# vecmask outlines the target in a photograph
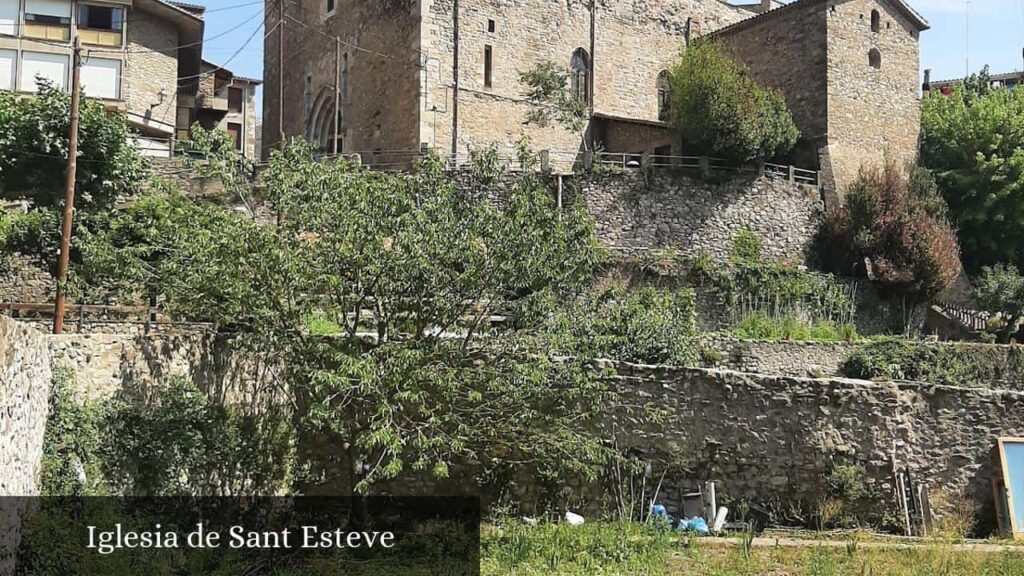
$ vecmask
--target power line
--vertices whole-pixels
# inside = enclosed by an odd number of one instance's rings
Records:
[[[264,26],[264,22],[260,22],[243,44],[222,64],[212,70],[189,76],[179,77],[177,81],[187,80],[207,76],[221,70],[243,51],[245,47],[249,44],[259,31]],[[280,26],[280,21],[265,33],[264,39]]]
[[[207,42],[223,37],[240,28],[253,20],[262,14],[262,11],[257,11],[249,17],[225,31],[213,36],[194,42],[165,49],[148,49],[150,48],[136,50],[128,49],[90,49],[89,52],[124,53],[164,53],[175,52],[182,49],[202,45]]]
[[[321,35],[347,46],[355,50],[380,57],[400,61],[404,59],[389,54],[378,52],[364,48],[354,43],[347,41],[336,35],[329,34],[315,27],[301,21],[286,13],[285,17],[304,28],[309,28]],[[416,52],[422,52],[418,48]]]
[[[259,0],[226,6],[214,9],[204,10],[203,14],[236,9],[250,6],[263,4],[262,0]],[[120,21],[122,25],[134,23],[141,21],[151,21],[153,17],[137,18],[123,16]],[[13,29],[13,33],[4,33],[9,35],[17,33],[30,25],[27,23],[15,22],[6,24]],[[53,42],[59,45],[65,45],[70,48],[71,44],[70,41],[66,43],[61,43],[57,41],[44,41],[45,43]],[[189,12],[201,20],[203,19],[200,15]],[[110,32],[120,32],[120,30],[115,30],[111,29]],[[23,38],[26,40],[35,40],[37,39]],[[70,22],[68,25],[70,29]]]

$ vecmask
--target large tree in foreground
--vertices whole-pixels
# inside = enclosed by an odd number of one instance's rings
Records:
[[[671,70],[671,122],[690,150],[708,155],[718,156],[737,161],[771,158],[788,153],[797,141],[799,134],[782,95],[758,84],[743,66],[735,61],[721,45],[710,41],[697,41],[687,47]]]
[[[443,477],[454,464],[493,477],[514,468],[553,477],[572,472],[594,478],[614,454],[595,431],[602,413],[612,404],[607,384],[586,371],[580,362],[554,362],[530,335],[530,325],[516,332],[492,326],[492,319],[537,299],[569,299],[586,285],[599,258],[591,224],[580,209],[558,210],[547,188],[532,169],[508,178],[493,170],[494,157],[482,159],[469,178],[479,186],[462,190],[435,158],[427,158],[415,173],[390,173],[362,170],[343,161],[312,163],[310,149],[298,144],[274,152],[263,176],[267,199],[283,217],[280,226],[260,227],[249,218],[175,197],[148,200],[125,216],[146,223],[141,230],[131,222],[112,227],[111,247],[95,249],[112,274],[120,269],[161,290],[167,309],[178,317],[205,320],[248,332],[288,367],[287,381],[306,433],[326,438],[340,451],[334,464],[310,472],[314,483],[363,488],[413,469]]]
[[[963,86],[957,86],[949,96],[934,92],[925,99],[923,105],[921,163],[932,170],[950,209],[951,218],[958,228],[966,265],[971,269],[1004,262],[1024,267],[1024,90],[989,90],[986,83],[976,79]]]

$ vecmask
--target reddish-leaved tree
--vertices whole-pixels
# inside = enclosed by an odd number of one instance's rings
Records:
[[[960,252],[956,234],[946,217],[945,208],[931,178],[915,167],[908,178],[896,164],[888,163],[882,168],[863,169],[856,180],[848,189],[843,205],[828,211],[822,231],[822,252],[826,264],[842,274],[865,276],[884,283],[900,293],[915,299],[925,299],[935,296],[951,285],[961,271]]]

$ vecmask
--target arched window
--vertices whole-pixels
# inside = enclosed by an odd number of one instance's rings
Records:
[[[670,118],[671,96],[671,75],[666,69],[659,73],[657,80],[658,119],[662,121],[666,121]]]
[[[869,53],[869,64],[872,68],[876,69],[880,69],[882,64],[882,55],[878,49],[872,48]]]
[[[871,30],[876,33],[880,32],[881,26],[880,14],[878,10],[872,10],[871,15]]]
[[[573,93],[579,101],[589,104],[591,100],[590,87],[590,57],[586,50],[582,48],[577,48],[574,52],[570,63],[571,77],[571,86]]]

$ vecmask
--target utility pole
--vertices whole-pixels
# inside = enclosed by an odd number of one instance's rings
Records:
[[[62,228],[62,237],[59,256],[53,330],[54,334],[62,334],[66,303],[66,286],[68,273],[74,206],[78,145],[81,53],[81,44],[76,32],[74,37],[72,71],[71,98],[71,109],[68,160],[66,172],[66,184]]]
[[[279,119],[279,149],[284,149],[285,145],[284,114],[284,76],[283,72],[284,64],[284,44],[285,40],[284,31],[285,25],[284,0],[278,0],[279,6],[279,27],[278,34],[279,38],[278,61],[278,97]]]
[[[971,0],[965,0],[965,78],[970,76],[971,72],[970,67],[970,28],[971,6]]]
[[[335,91],[335,98],[332,147],[332,154],[336,156],[340,152],[338,148],[338,143],[340,128],[341,100],[342,52],[342,47],[340,37],[336,37],[336,56]]]

